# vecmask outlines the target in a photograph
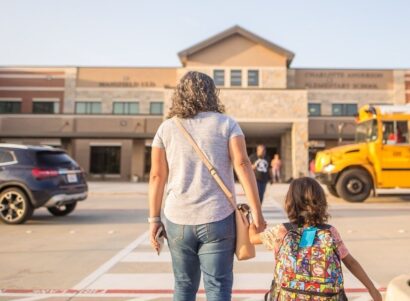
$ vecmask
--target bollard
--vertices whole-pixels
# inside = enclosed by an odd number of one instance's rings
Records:
[[[406,274],[408,275],[401,275],[397,277],[390,281],[387,288],[386,295],[386,301],[410,301],[410,274]]]

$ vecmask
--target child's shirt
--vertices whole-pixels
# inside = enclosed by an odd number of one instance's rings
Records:
[[[284,238],[287,232],[287,230],[283,224],[279,224],[267,229],[259,234],[261,240],[263,244],[268,250],[272,250],[277,254]],[[330,231],[336,246],[336,251],[341,259],[345,258],[349,253],[349,252],[342,239],[339,233],[335,227],[331,226]]]

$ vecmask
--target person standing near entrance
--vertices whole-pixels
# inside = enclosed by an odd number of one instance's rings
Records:
[[[275,154],[274,157],[271,162],[272,174],[273,180],[275,183],[279,183],[281,180],[281,176],[280,172],[282,164],[282,162],[279,156],[279,154]]]
[[[212,78],[202,73],[191,71],[182,77],[174,93],[168,119],[161,124],[152,142],[152,154],[149,187],[149,207],[150,239],[152,247],[159,252],[161,244],[156,239],[164,225],[161,220],[161,207],[164,193],[166,195],[164,212],[166,235],[171,255],[175,282],[174,287],[174,301],[195,301],[202,273],[206,295],[208,301],[231,301],[233,278],[233,264],[236,236],[235,216],[233,207],[211,174],[178,127],[174,118],[178,119],[210,161],[225,184],[235,197],[233,168],[244,189],[257,228],[262,232],[265,226],[257,191],[256,180],[246,150],[246,145],[243,133],[237,122],[225,114]]]
[[[259,194],[259,198],[261,203],[262,204],[266,188],[268,182],[272,182],[272,175],[270,166],[268,161],[266,157],[266,149],[265,145],[259,144],[256,149],[256,153],[252,154],[249,159],[250,159],[255,175]]]

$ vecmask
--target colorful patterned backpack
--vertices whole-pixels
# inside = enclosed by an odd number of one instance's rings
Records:
[[[299,245],[304,229],[296,226],[290,223],[285,223],[284,226],[288,230],[276,255],[276,264],[271,289],[265,296],[265,300],[280,301],[342,301],[347,300],[344,290],[341,262],[336,249],[330,229],[331,225],[321,225],[316,227],[317,229],[312,245],[304,247]]]

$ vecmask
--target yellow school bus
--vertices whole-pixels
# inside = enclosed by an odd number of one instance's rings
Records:
[[[410,188],[410,139],[409,135],[410,119],[410,105],[389,105],[373,106],[367,105],[360,109],[357,118],[356,140],[354,144],[341,146],[318,152],[315,159],[315,173],[317,178],[321,183],[326,185],[331,194],[351,202],[362,202],[368,198],[371,192],[378,188]]]

